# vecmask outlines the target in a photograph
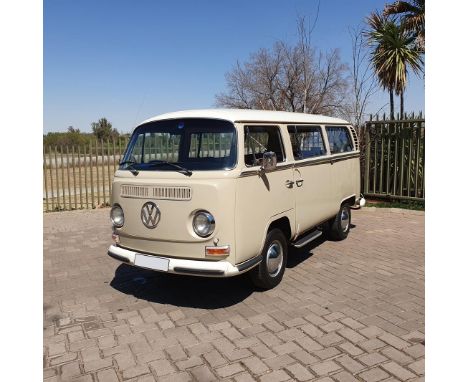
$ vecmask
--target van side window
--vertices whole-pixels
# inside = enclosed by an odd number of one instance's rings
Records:
[[[283,162],[285,159],[284,150],[279,129],[277,126],[244,126],[244,149],[245,155],[244,159],[247,166],[260,166],[263,157],[263,153],[269,151],[275,152],[277,157],[277,162]]]
[[[326,128],[331,154],[341,153],[346,152],[353,151],[353,144],[347,128],[346,127],[342,127],[326,126]]]
[[[297,160],[319,156],[327,154],[326,153],[320,126],[305,126],[299,125],[297,126],[288,126],[288,130],[292,146],[294,157]]]

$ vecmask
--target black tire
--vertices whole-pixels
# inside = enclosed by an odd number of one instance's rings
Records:
[[[272,289],[280,283],[284,274],[287,261],[288,249],[288,243],[282,231],[275,228],[268,232],[262,252],[262,260],[260,264],[250,271],[250,277],[254,285],[262,289]],[[268,270],[267,259],[268,253],[270,248],[270,255],[277,253],[278,246],[280,246],[282,255],[281,264],[276,267],[274,262],[269,264],[275,269]]]
[[[348,235],[350,229],[351,221],[351,210],[349,205],[342,205],[337,215],[329,223],[328,236],[331,240],[340,241],[346,239]],[[348,222],[344,219],[348,215]]]

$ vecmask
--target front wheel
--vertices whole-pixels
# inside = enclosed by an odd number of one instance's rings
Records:
[[[349,205],[342,205],[338,213],[335,218],[330,221],[329,236],[332,240],[340,241],[346,239],[348,235],[350,229],[351,221],[351,210]]]
[[[260,264],[250,272],[250,276],[253,283],[258,287],[264,289],[271,289],[278,285],[282,279],[286,267],[288,247],[286,239],[282,231],[278,229],[272,229],[267,235],[262,253],[262,260]]]

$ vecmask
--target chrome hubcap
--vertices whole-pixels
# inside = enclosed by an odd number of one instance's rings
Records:
[[[348,230],[350,218],[348,209],[347,208],[343,208],[341,212],[341,225],[343,232],[346,232]]]
[[[270,245],[267,251],[266,257],[266,261],[267,269],[271,277],[278,275],[281,269],[283,261],[283,250],[280,242],[275,239]]]

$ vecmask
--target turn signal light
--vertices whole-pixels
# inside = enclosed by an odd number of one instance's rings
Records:
[[[115,243],[118,244],[120,243],[120,238],[118,234],[114,233],[112,233],[112,238]]]
[[[205,247],[205,255],[208,256],[226,256],[230,254],[230,246],[228,245],[226,246],[209,246]]]

